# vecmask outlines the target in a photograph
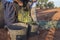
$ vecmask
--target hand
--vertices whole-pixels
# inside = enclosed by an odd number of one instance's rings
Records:
[[[15,0],[15,2],[16,2],[20,5],[18,6],[23,6],[23,2],[22,2],[19,0]]]
[[[17,3],[20,5],[18,6],[23,6],[23,3],[21,2]]]

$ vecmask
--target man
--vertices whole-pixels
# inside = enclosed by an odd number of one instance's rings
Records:
[[[36,10],[37,0],[32,0],[31,9],[31,16],[35,24],[36,22],[38,24],[36,13]]]
[[[15,22],[16,18],[15,15],[16,11],[15,13],[14,2],[13,4],[14,0],[2,0],[2,2],[4,10],[4,17],[5,25],[9,25]]]
[[[4,10],[4,15],[5,25],[7,25],[7,26],[16,22],[16,9],[14,5],[14,1],[16,1],[19,5],[23,5],[24,4],[19,4],[21,3],[17,0],[2,0],[2,2]]]

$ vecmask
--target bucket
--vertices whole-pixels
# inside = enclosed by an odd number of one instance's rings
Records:
[[[29,36],[33,36],[37,35],[38,27],[38,25],[32,24],[31,23],[28,27],[28,34]]]
[[[8,27],[8,32],[9,30],[11,40],[27,40],[27,26],[28,28],[27,24],[21,23],[17,23],[13,24],[9,26]]]

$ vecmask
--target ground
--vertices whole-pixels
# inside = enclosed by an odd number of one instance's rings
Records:
[[[36,10],[38,11],[37,16],[38,16],[38,20],[59,20],[60,18],[60,8],[55,8],[57,9],[53,9],[43,10]]]
[[[55,28],[52,28],[48,30],[40,30],[40,34],[29,38],[28,40],[60,40],[60,32],[59,31],[60,31],[60,29],[55,29]],[[56,9],[47,9],[47,10],[40,10],[40,9],[37,9],[37,17],[38,17],[38,20],[57,20],[57,21],[60,20],[60,8],[56,8]],[[9,36],[7,35],[7,30],[4,29],[2,28],[0,28],[0,40],[9,40]],[[3,22],[2,20],[0,20],[0,24],[1,24],[1,22]],[[3,14],[0,12],[0,14]],[[1,15],[0,15],[1,16]],[[2,15],[3,16],[3,15]]]

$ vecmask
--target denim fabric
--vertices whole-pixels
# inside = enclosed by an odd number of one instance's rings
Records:
[[[7,0],[2,0],[2,2],[4,9],[4,16],[5,24],[8,25],[9,25],[15,22],[16,17],[15,16],[15,12],[16,14],[14,7],[14,3],[10,2],[5,1]]]

